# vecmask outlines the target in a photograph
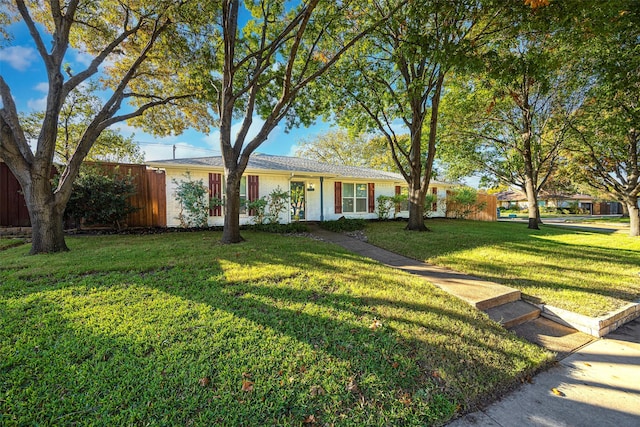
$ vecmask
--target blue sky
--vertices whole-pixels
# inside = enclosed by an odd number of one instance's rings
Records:
[[[48,86],[45,68],[25,25],[20,22],[10,26],[8,30],[14,39],[0,46],[0,73],[10,86],[16,105],[20,112],[26,113],[44,110]],[[219,134],[214,127],[208,135],[191,129],[180,135],[160,138],[148,134],[125,123],[121,123],[112,127],[119,128],[123,135],[135,135],[134,139],[145,153],[146,161],[172,158],[173,145],[176,145],[176,157],[197,157],[219,155]],[[266,154],[294,155],[295,144],[303,140],[308,140],[327,131],[331,125],[318,119],[317,123],[307,128],[295,128],[286,133],[283,124],[274,129],[267,140],[256,151]],[[70,50],[67,55],[67,62],[76,70],[83,69],[87,66],[91,58],[77,51]],[[248,137],[256,133],[262,120],[256,117]]]

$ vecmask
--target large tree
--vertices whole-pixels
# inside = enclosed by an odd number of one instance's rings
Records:
[[[537,229],[540,218],[537,195],[557,168],[561,157],[561,149],[566,140],[573,115],[582,100],[582,93],[568,61],[561,55],[549,55],[549,34],[534,33],[518,36],[504,46],[498,47],[485,72],[479,73],[451,88],[445,106],[447,121],[446,143],[441,152],[456,174],[480,173],[499,182],[520,188],[527,196],[530,229]]]
[[[56,142],[54,161],[64,164],[68,164],[79,143],[85,130],[87,124],[99,111],[102,105],[100,98],[93,93],[95,87],[81,88],[70,93],[60,112],[58,131]],[[116,130],[107,127],[98,137],[85,158],[88,161],[101,161],[127,163],[142,163],[145,155],[134,141],[133,136],[126,137]],[[45,115],[45,112],[33,112],[22,118],[23,129],[28,140],[33,141],[37,140]]]
[[[324,92],[317,84],[317,79],[333,66],[336,61],[374,27],[393,13],[393,8],[364,25],[355,25],[356,18],[366,13],[367,5],[355,0],[338,2],[314,0],[302,1],[296,4],[281,0],[262,0],[251,2],[241,2],[237,0],[223,0],[221,13],[211,25],[210,61],[198,65],[203,72],[202,79],[209,87],[208,98],[219,124],[220,142],[225,174],[225,193],[223,243],[236,243],[242,241],[239,226],[240,200],[240,183],[251,154],[265,141],[272,130],[284,120],[287,127],[310,123],[315,117],[323,103]],[[263,120],[254,137],[248,137],[251,126],[258,114]],[[240,118],[240,127],[236,134],[232,136],[232,123]]]
[[[447,76],[455,69],[469,66],[482,47],[485,38],[499,29],[499,8],[491,1],[474,1],[422,0],[408,3],[401,11],[374,31],[366,42],[343,59],[344,68],[331,75],[330,80],[334,86],[334,111],[341,124],[350,128],[377,132],[384,137],[397,167],[409,185],[409,218],[407,230],[426,230],[424,222],[424,202],[431,178],[436,149],[439,107]],[[381,15],[386,15],[394,1],[377,0],[372,2],[371,9]],[[408,132],[409,138],[408,145],[404,135]]]
[[[581,28],[587,27],[581,50],[586,76],[593,81],[587,100],[577,116],[577,120],[573,125],[575,140],[572,146],[571,159],[583,181],[596,189],[613,195],[626,206],[630,219],[630,236],[640,236],[640,211],[638,207],[640,192],[640,43],[640,12],[635,1],[619,0],[606,3],[600,15],[588,16],[583,20]]]
[[[312,139],[303,140],[297,144],[295,156],[312,159],[325,163],[350,166],[365,167],[393,172],[397,172],[397,168],[386,145],[386,140],[367,133],[353,134],[342,128],[338,128],[319,135]]]
[[[133,1],[101,2],[74,0],[63,2],[52,0],[46,2],[22,0],[2,0],[0,12],[13,20],[21,20],[27,28],[46,71],[48,86],[45,111],[33,149],[30,145],[8,81],[0,75],[0,95],[2,102],[0,113],[0,156],[16,177],[22,188],[32,224],[32,254],[68,250],[64,238],[62,217],[80,166],[102,131],[113,124],[140,116],[156,107],[175,104],[165,110],[167,124],[178,123],[171,118],[182,118],[179,101],[187,98],[176,83],[185,76],[179,70],[185,59],[180,50],[185,44],[180,41],[187,32],[184,20],[187,16],[196,19],[198,14],[184,10],[189,4],[183,1]],[[106,93],[102,106],[88,121],[54,188],[51,177],[58,136],[60,114],[65,102],[83,84],[100,74]],[[90,65],[80,70],[72,69],[67,62],[70,48],[74,48],[91,57]],[[158,129],[167,128],[158,122]],[[194,106],[188,112],[197,111]]]

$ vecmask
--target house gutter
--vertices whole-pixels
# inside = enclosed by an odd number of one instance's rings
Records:
[[[320,175],[320,209],[321,207],[320,220],[322,222],[324,222],[324,196],[323,191],[324,177]]]

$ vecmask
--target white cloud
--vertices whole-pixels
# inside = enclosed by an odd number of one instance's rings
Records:
[[[46,109],[47,97],[48,96],[44,96],[44,97],[36,99],[29,99],[27,102],[27,106],[30,110],[35,111],[43,111]]]
[[[49,87],[48,82],[41,82],[37,84],[32,88],[36,91],[44,93],[48,93]]]
[[[85,52],[79,51],[76,54],[75,58],[75,62],[76,62],[87,67],[89,66],[94,58],[93,56]]]
[[[33,48],[18,46],[11,46],[0,50],[0,62],[6,62],[13,68],[19,71],[25,71],[37,58],[36,52]]]

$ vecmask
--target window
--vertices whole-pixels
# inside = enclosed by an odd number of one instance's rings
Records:
[[[240,214],[247,214],[247,180],[246,176],[242,176],[241,178],[240,189]]]
[[[368,188],[367,184],[363,183],[353,184],[355,183],[342,183],[342,213],[367,212],[367,194]]]
[[[401,189],[400,194],[406,196],[406,199],[400,203],[400,211],[408,211],[409,209],[409,202],[408,198],[409,192],[408,187],[401,187]]]

